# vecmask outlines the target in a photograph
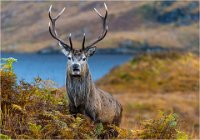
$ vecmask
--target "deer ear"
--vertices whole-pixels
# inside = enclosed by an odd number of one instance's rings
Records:
[[[61,49],[61,52],[66,56],[68,56],[70,51],[65,49],[59,41],[59,45]]]
[[[94,47],[90,47],[85,49],[85,53],[87,57],[91,56],[95,53],[96,49],[96,46],[92,46]]]
[[[67,51],[64,49],[62,49],[61,52],[66,56],[70,55],[69,54],[69,51]]]

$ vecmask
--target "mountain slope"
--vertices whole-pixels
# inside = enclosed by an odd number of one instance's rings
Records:
[[[171,47],[180,48],[192,48],[197,50],[198,46],[198,38],[199,4],[197,1],[179,2],[169,2],[165,1],[161,2],[143,1],[144,2],[136,1],[126,1],[122,2],[107,2],[109,13],[108,23],[109,25],[109,32],[105,39],[97,46],[100,48],[117,47],[122,41],[131,40],[135,43],[141,44],[146,42],[151,46]],[[1,23],[2,51],[32,52],[37,51],[43,48],[51,46],[56,47],[56,41],[49,35],[48,28],[48,9],[51,4],[53,5],[53,15],[55,15],[66,6],[66,10],[59,20],[57,26],[59,32],[66,41],[68,41],[66,36],[71,32],[72,34],[74,46],[79,47],[82,40],[83,32],[86,32],[87,41],[90,41],[99,35],[101,31],[101,24],[99,18],[95,13],[93,9],[95,6],[100,12],[104,12],[103,2],[23,2],[1,2]]]

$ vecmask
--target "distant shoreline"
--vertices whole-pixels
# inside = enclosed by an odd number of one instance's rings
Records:
[[[126,55],[128,54],[132,55],[144,53],[157,53],[171,51],[178,51],[182,52],[187,51],[189,50],[182,48],[165,48],[158,46],[149,47],[149,46],[134,47],[130,47],[122,46],[124,47],[111,48],[99,49],[99,47],[96,51],[96,54],[107,54],[112,55],[119,54]],[[57,49],[56,49],[49,47],[51,48],[45,48],[36,52],[22,52],[6,51],[1,51],[1,53],[6,53],[23,54],[37,54],[46,55],[57,54],[61,54],[61,51]]]

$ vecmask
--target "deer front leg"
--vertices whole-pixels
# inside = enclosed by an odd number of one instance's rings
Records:
[[[95,110],[92,111],[88,113],[86,111],[86,115],[90,117],[95,125],[96,122],[97,123],[99,123],[100,122],[98,118],[98,116]]]
[[[75,106],[74,105],[70,103],[69,106],[70,115],[71,113],[74,117],[77,113],[77,110]]]
[[[77,113],[79,113],[85,115],[86,113],[85,114],[85,109],[84,105],[81,105],[77,107]]]

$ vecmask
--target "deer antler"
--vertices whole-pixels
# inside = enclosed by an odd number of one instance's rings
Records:
[[[82,46],[83,51],[85,48],[90,48],[91,47],[100,41],[106,36],[108,29],[108,25],[106,25],[106,21],[108,13],[108,10],[106,5],[104,2],[104,4],[106,11],[105,16],[102,16],[96,8],[94,8],[95,12],[98,14],[101,19],[103,23],[103,31],[102,32],[97,39],[93,41],[88,45],[85,47],[85,32],[84,35]]]
[[[69,50],[73,49],[71,37],[71,32],[69,36],[70,45],[66,44],[63,40],[59,38],[57,32],[55,28],[56,20],[60,17],[63,12],[64,12],[65,8],[63,8],[63,10],[54,18],[51,17],[51,14],[52,4],[49,9],[49,13],[48,11],[49,17],[51,22],[49,22],[49,31],[53,38],[57,40],[61,45],[62,46],[63,46],[65,50],[69,51]],[[52,28],[51,26],[52,24]]]

